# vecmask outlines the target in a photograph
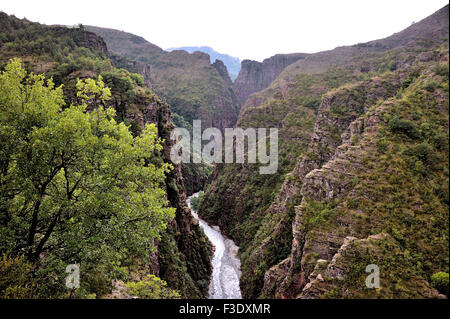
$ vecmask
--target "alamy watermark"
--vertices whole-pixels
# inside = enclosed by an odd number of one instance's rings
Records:
[[[380,271],[378,266],[374,264],[370,264],[366,266],[366,273],[370,273],[366,278],[366,279],[365,283],[367,288],[371,289],[372,288],[376,288],[376,289],[380,288]]]
[[[223,138],[222,132],[217,128],[206,128],[202,133],[200,120],[193,120],[192,143],[191,142],[191,134],[187,129],[178,127],[173,130],[170,138],[176,142],[171,151],[171,159],[175,164],[184,163],[191,163],[191,154],[193,163],[199,163],[204,162],[209,164],[228,163],[244,163],[247,156],[247,163],[253,164],[258,163],[262,164],[259,168],[260,174],[273,174],[277,172],[278,166],[278,128],[249,128],[245,129],[239,128],[225,128],[225,137]],[[247,139],[247,149],[245,142]]]

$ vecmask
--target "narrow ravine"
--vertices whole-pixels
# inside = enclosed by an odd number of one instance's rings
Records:
[[[239,283],[239,279],[241,275],[240,266],[240,261],[237,255],[239,247],[231,240],[223,236],[218,226],[212,226],[200,218],[196,212],[191,207],[191,197],[198,197],[198,192],[187,198],[187,204],[191,210],[192,215],[198,220],[200,225],[209,239],[215,247],[214,255],[212,261],[212,265],[213,269],[212,274],[212,278],[209,287],[209,299],[242,299]]]

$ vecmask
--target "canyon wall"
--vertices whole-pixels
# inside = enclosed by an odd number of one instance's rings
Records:
[[[241,288],[244,298],[435,298],[439,294],[430,284],[431,274],[448,269],[448,186],[448,5],[431,16],[388,38],[310,55],[286,67],[267,88],[252,95],[241,111],[237,125],[241,127],[279,127],[279,168],[277,174],[267,176],[259,175],[258,165],[247,164],[217,165],[198,212],[203,218],[217,224],[239,244],[242,264]],[[380,266],[382,289],[375,291],[365,287],[365,267],[371,263]]]
[[[278,54],[269,58],[265,59],[262,63],[260,62],[249,60],[243,60],[241,64],[241,69],[238,76],[235,81],[233,86],[234,90],[242,105],[244,105],[248,97],[252,94],[268,87],[272,83],[285,67],[301,59],[305,58],[308,54],[297,53],[292,54]]]

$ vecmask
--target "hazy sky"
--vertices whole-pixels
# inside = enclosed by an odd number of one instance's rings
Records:
[[[43,1],[1,0],[0,10],[18,17],[47,24],[64,24],[68,25],[80,23],[123,30],[142,36],[149,41],[163,48],[183,46],[210,46],[220,52],[229,54],[244,59],[262,60],[277,53],[305,52],[309,53],[332,49],[337,46],[354,44],[385,37],[401,30],[433,13],[449,2],[442,0],[379,0],[375,1],[353,0],[330,1],[320,0],[298,1],[292,0],[255,1],[245,0],[171,0],[137,1],[133,0],[107,1],[86,0],[66,1]]]

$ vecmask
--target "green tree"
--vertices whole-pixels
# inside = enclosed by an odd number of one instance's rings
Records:
[[[128,290],[128,294],[135,296],[142,299],[179,299],[180,295],[177,291],[169,289],[166,282],[158,277],[152,275],[148,275],[144,280],[136,282],[130,282],[126,284]]]
[[[104,107],[104,102],[109,99],[110,92],[101,79],[81,81],[77,84],[79,104],[63,108],[64,101],[62,87],[55,87],[51,79],[46,80],[43,75],[26,74],[19,59],[12,59],[0,76],[0,238],[0,252],[9,251],[17,255],[24,254],[29,262],[51,265],[63,273],[67,263],[79,263],[82,271],[102,266],[106,273],[112,276],[123,260],[134,258],[146,259],[160,233],[174,216],[174,209],[168,206],[163,185],[166,173],[171,169],[170,165],[151,160],[161,151],[162,147],[154,124],[147,125],[140,136],[133,137],[127,126],[114,120],[115,113],[113,109]]]

